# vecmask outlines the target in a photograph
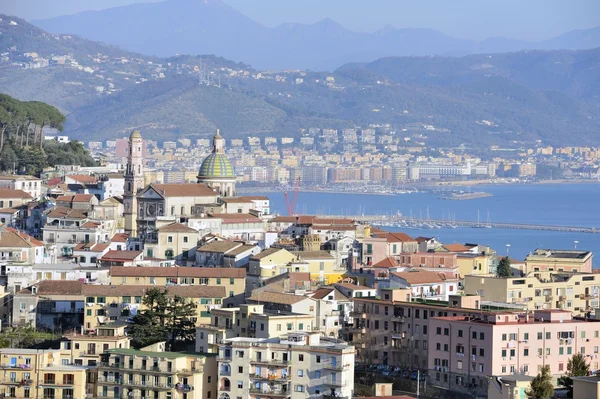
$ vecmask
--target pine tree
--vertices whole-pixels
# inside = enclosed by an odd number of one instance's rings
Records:
[[[573,381],[571,377],[586,376],[589,374],[589,366],[582,354],[578,353],[568,360],[567,367],[567,373],[559,378],[559,383],[569,390],[566,397],[573,398]]]
[[[550,366],[544,366],[539,374],[531,381],[529,389],[526,390],[525,394],[529,397],[533,399],[550,399],[554,394],[554,388],[551,381],[552,377],[550,373]]]
[[[175,296],[170,301],[168,308],[168,323],[167,325],[170,329],[170,342],[172,351],[177,342],[189,342],[195,340],[195,324],[193,320],[196,316],[196,307],[193,302],[183,297]]]
[[[497,268],[497,273],[496,273],[498,277],[511,277],[512,275],[510,260],[508,256],[504,256],[500,261]]]

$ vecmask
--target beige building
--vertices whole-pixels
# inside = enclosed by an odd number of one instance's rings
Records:
[[[169,267],[145,267],[141,268],[127,267],[110,267],[110,280],[112,285],[152,285],[160,287],[164,287],[172,285],[187,286],[196,286],[223,287],[225,290],[225,298],[222,304],[223,307],[229,307],[237,305],[244,302],[245,298],[246,282],[246,273],[245,269],[239,268],[215,268]]]
[[[323,337],[318,333],[294,332],[277,338],[230,338],[219,344],[218,369],[218,382],[219,398],[267,398],[271,397],[297,399],[310,397],[329,398],[335,397],[350,398],[354,387],[354,348],[340,340]]]
[[[595,376],[581,377],[573,377],[573,398],[581,398],[600,399],[600,377],[596,375]]]
[[[69,399],[82,398],[86,397],[86,390],[88,367],[70,365],[69,359],[65,359],[67,364],[64,364],[61,358],[61,350],[55,349],[44,350],[30,349],[21,349],[1,348],[0,353],[0,365],[3,375],[0,384],[0,392],[3,392],[5,397],[24,398]]]
[[[554,272],[583,272],[592,273],[592,260],[593,256],[591,251],[563,250],[541,249],[536,249],[534,252],[529,254],[525,260],[525,273],[545,271]]]
[[[198,231],[180,223],[173,223],[159,228],[157,232],[157,239],[155,243],[150,242],[145,244],[144,249],[147,257],[154,257],[170,259],[175,259],[177,264],[186,265],[195,262],[195,252],[199,236]]]
[[[314,316],[310,315],[293,313],[288,311],[266,311],[263,304],[244,304],[237,308],[228,308],[214,309],[211,315],[212,319],[210,324],[197,326],[196,335],[196,351],[204,353],[218,353],[218,345],[222,340],[235,337],[266,338],[277,337],[292,331],[313,331]]]
[[[430,371],[430,377],[435,383],[452,389],[469,384],[476,386],[486,385],[488,376],[506,376],[519,375],[535,377],[544,366],[549,366],[551,374],[556,378],[566,373],[568,362],[576,352],[583,354],[592,371],[599,369],[597,356],[600,346],[600,320],[573,318],[570,312],[558,310],[537,310],[532,313],[500,312],[488,315],[435,317],[429,322],[432,345],[430,346],[428,363]]]
[[[104,352],[97,371],[98,375],[97,390],[94,395],[99,398],[142,398],[165,399],[204,399],[217,397],[217,388],[216,379],[217,371],[215,358],[200,355],[170,352],[165,352],[163,343],[158,343],[138,350],[130,349],[111,349]]]
[[[103,352],[112,349],[125,349],[130,348],[130,338],[126,336],[125,331],[126,324],[107,324],[109,325],[97,327],[95,334],[84,334],[73,332],[63,336],[61,343],[61,349],[64,355],[68,355],[74,365],[97,366],[100,362],[100,357]]]
[[[40,178],[34,176],[28,175],[0,175],[0,188],[5,189],[17,190],[21,190],[27,193],[34,198],[39,198],[42,193],[42,182]]]
[[[464,293],[469,294],[479,294],[483,300],[503,303],[518,304],[529,310],[540,309],[561,309],[568,310],[576,315],[584,314],[599,306],[600,282],[600,275],[593,273],[563,273],[533,272],[523,277],[517,277],[501,278],[493,276],[464,276]]]
[[[525,391],[529,389],[531,382],[533,378],[529,376],[516,375],[495,377],[490,377],[487,392],[487,399],[519,399],[527,397]]]

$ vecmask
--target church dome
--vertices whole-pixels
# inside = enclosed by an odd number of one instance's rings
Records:
[[[235,178],[236,176],[233,168],[226,156],[222,153],[213,152],[205,158],[200,167],[198,175],[198,178]]]

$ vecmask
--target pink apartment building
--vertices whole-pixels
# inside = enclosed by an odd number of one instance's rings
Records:
[[[429,322],[430,338],[428,365],[431,381],[451,389],[476,388],[486,384],[487,376],[517,375],[536,376],[544,365],[550,366],[551,373],[557,378],[565,373],[568,361],[575,353],[582,353],[588,360],[592,371],[598,370],[598,354],[600,346],[600,320],[579,318],[573,318],[571,312],[559,310],[537,310],[532,313],[511,313],[507,312],[483,315],[479,317],[463,316],[433,317]]]

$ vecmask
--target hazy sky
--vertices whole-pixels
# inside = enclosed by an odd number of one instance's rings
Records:
[[[433,28],[456,37],[479,39],[495,36],[532,40],[545,39],[575,29],[584,29],[600,25],[600,0],[223,0],[253,19],[267,26],[274,26],[284,22],[311,23],[329,17],[350,29],[358,31],[374,31],[389,23],[397,28],[412,27]],[[29,20],[74,13],[85,10],[106,8],[140,2],[150,2],[159,0],[0,0],[0,12],[19,16]]]

